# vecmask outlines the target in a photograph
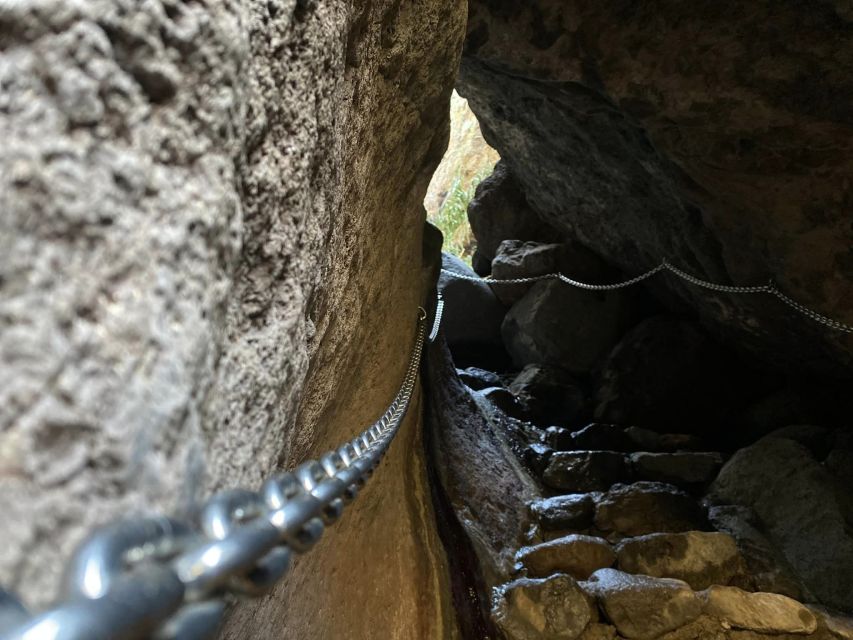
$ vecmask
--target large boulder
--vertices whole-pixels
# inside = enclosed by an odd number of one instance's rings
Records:
[[[535,213],[628,273],[643,272],[665,259],[699,277],[726,284],[764,284],[772,276],[783,291],[818,311],[853,325],[853,262],[848,258],[853,239],[848,202],[853,195],[853,157],[847,152],[853,118],[853,36],[850,6],[844,3],[704,3],[598,3],[546,0],[513,3],[471,0],[466,43],[457,87],[479,119],[485,137],[511,168]],[[698,313],[704,322],[739,346],[794,372],[823,370],[851,379],[853,337],[838,333],[766,295],[733,295],[701,288],[668,274],[657,275],[651,285],[670,307]]]
[[[825,604],[846,611],[853,611],[853,515],[834,476],[813,458],[809,450],[793,440],[782,438],[765,438],[751,446],[738,451],[723,468],[711,488],[712,498],[722,503],[747,505],[754,510],[766,527],[767,534],[783,553],[812,594]]]
[[[630,296],[622,291],[596,292],[579,289],[557,280],[549,280],[536,283],[506,314],[501,329],[506,348],[516,365],[521,366],[532,363],[549,364],[577,373],[586,373],[610,351],[630,324],[633,314]]]
[[[808,608],[796,601],[783,595],[768,593],[749,593],[735,587],[713,586],[702,593],[705,613],[720,619],[730,627],[770,634],[796,634],[809,635],[817,629],[817,618]]]
[[[477,186],[474,197],[469,205],[467,213],[472,232],[477,240],[477,246],[473,259],[475,270],[482,275],[487,275],[491,268],[491,264],[502,241],[510,239],[552,242],[558,239],[558,232],[541,220],[530,208],[520,186],[506,163],[498,160],[492,173]]]
[[[731,358],[694,323],[667,316],[656,316],[643,321],[627,333],[609,355],[602,366],[596,399],[595,419],[619,423],[632,422],[659,431],[674,429],[681,431],[693,431],[714,426],[736,406],[744,387],[736,383],[741,366]]]

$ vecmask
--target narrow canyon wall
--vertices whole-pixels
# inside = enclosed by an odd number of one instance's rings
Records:
[[[251,0],[206,6],[165,0],[73,2],[36,0],[0,4],[0,360],[0,540],[0,582],[38,609],[56,596],[64,561],[90,527],[116,517],[164,511],[186,516],[211,490],[256,485],[275,468],[289,467],[350,437],[382,412],[399,385],[411,348],[418,304],[423,303],[434,268],[422,254],[423,196],[447,138],[447,108],[464,30],[463,2]],[[452,637],[452,619],[439,595],[445,576],[426,489],[417,396],[406,425],[376,476],[349,513],[268,599],[236,607],[223,635],[230,638],[373,638]]]
[[[458,89],[479,118],[487,141],[495,147],[521,184],[533,209],[570,239],[577,239],[632,276],[667,260],[696,275],[720,283],[763,284],[773,277],[782,291],[820,312],[853,325],[853,229],[850,224],[853,122],[853,14],[845,3],[757,2],[735,7],[722,3],[538,1],[472,0]],[[702,290],[667,275],[657,277],[654,288],[674,310],[695,310],[712,329],[764,359],[791,370],[850,376],[853,338],[814,323],[769,296],[735,297]]]

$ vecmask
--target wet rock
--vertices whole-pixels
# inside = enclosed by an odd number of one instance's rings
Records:
[[[698,618],[702,611],[702,602],[686,583],[679,580],[633,575],[612,569],[600,569],[594,573],[584,587],[595,595],[608,620],[613,623],[620,635],[632,640],[649,640],[669,631],[676,629]]]
[[[732,373],[738,366],[696,324],[666,316],[657,316],[645,320],[625,334],[604,362],[596,397],[595,418],[600,421],[619,423],[631,422],[660,431],[676,429],[693,433],[718,423],[736,403]]]
[[[603,496],[596,506],[595,525],[602,531],[614,532],[626,536],[636,536],[659,532],[675,532],[707,529],[708,525],[704,512],[692,497],[674,486],[662,483],[642,481],[631,484],[620,484],[613,487]]]
[[[492,609],[492,617],[505,634],[508,640],[573,640],[579,636],[593,616],[589,600],[573,578],[566,575],[557,575],[544,579],[520,579],[503,585],[495,590]]]
[[[831,447],[831,433],[829,429],[817,425],[802,424],[798,425],[789,425],[775,430],[769,433],[766,437],[784,438],[792,440],[800,444],[810,451],[817,460],[821,460],[825,459]]]
[[[503,161],[498,161],[492,173],[477,186],[474,197],[468,207],[467,215],[473,233],[477,240],[477,247],[473,261],[475,269],[482,275],[487,275],[501,241],[511,239],[550,242],[556,240],[558,236],[554,229],[544,222],[529,208],[525,197],[507,164]]]
[[[751,446],[740,450],[726,463],[711,488],[711,494],[717,503],[744,504],[752,508],[764,524],[769,537],[783,553],[811,593],[822,603],[849,612],[853,606],[853,550],[853,535],[850,530],[848,505],[834,478],[825,467],[817,462],[805,447],[789,439],[765,438]]]
[[[527,408],[533,420],[541,424],[565,424],[581,419],[588,410],[588,400],[586,394],[576,377],[563,369],[536,364],[531,364],[526,366],[508,387]]]
[[[698,486],[704,486],[715,478],[722,464],[722,455],[716,452],[694,452],[660,453],[639,452],[629,455],[635,478],[642,480],[665,482],[685,487]]]
[[[748,569],[746,584],[750,590],[777,593],[801,600],[805,593],[803,585],[784,556],[762,530],[760,519],[749,507],[735,505],[711,506],[708,511],[708,518],[715,530],[729,534],[735,540]]]
[[[480,390],[492,387],[499,387],[503,384],[500,378],[496,373],[475,367],[468,367],[468,368],[457,370],[457,374],[460,380],[468,387],[473,390]]]
[[[543,483],[553,489],[574,492],[602,491],[608,489],[614,484],[625,480],[629,471],[622,454],[608,451],[575,451],[571,452],[557,452],[552,456],[543,476]]]
[[[573,433],[573,437],[576,447],[580,449],[599,450],[607,450],[624,452],[633,451],[634,443],[625,432],[623,428],[616,425],[597,423],[592,423]]]
[[[623,540],[617,547],[618,568],[625,572],[680,579],[688,583],[693,589],[700,590],[715,584],[726,585],[745,569],[742,557],[733,538],[725,533],[689,531],[680,533],[656,533]]]
[[[786,633],[797,634],[810,634],[817,629],[817,621],[813,613],[803,605],[792,599],[782,595],[762,592],[750,593],[734,587],[712,586],[701,594],[705,602],[704,609],[706,613],[722,620],[732,627],[765,633],[776,634]]]
[[[516,365],[521,366],[532,363],[542,363],[564,368],[575,373],[585,373],[611,350],[628,325],[632,316],[630,301],[627,295],[619,291],[606,293],[581,290],[558,281],[550,280],[537,283],[506,314],[501,328],[506,348]]]
[[[538,443],[532,443],[525,447],[522,455],[526,466],[537,476],[541,476],[544,472],[553,454],[553,449],[546,444]]]
[[[586,493],[556,496],[535,501],[530,506],[531,515],[537,519],[543,530],[549,531],[572,530],[584,530],[593,524],[595,506],[593,494]]]
[[[442,271],[439,278],[438,287],[445,300],[445,308],[442,321],[442,331],[453,353],[460,349],[470,352],[479,350],[502,349],[501,325],[506,311],[487,284],[456,278]],[[457,257],[442,252],[442,268],[466,276],[477,276],[475,272]]]
[[[545,436],[546,440],[551,447],[558,451],[571,451],[575,449],[574,439],[571,431],[562,427],[552,426],[545,429]]]
[[[557,573],[565,573],[579,580],[585,580],[596,570],[613,566],[616,556],[610,545],[601,538],[585,535],[571,534],[547,542],[520,549],[516,556],[516,561],[525,569],[531,577],[542,577]]]
[[[503,387],[488,387],[478,392],[491,403],[507,415],[522,420],[527,419],[528,415],[526,409],[517,399],[512,392]]]

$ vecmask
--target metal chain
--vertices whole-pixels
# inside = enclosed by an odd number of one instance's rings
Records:
[[[0,589],[0,614],[0,620],[15,620],[15,627],[0,631],[1,640],[105,640],[118,639],[193,640],[207,638],[216,632],[224,610],[224,598],[229,594],[255,597],[267,593],[289,568],[293,553],[304,553],[314,545],[328,526],[334,524],[378,465],[402,423],[414,391],[424,344],[427,311],[420,307],[415,343],[401,387],[384,414],[363,433],[332,451],[300,465],[294,472],[277,474],[266,481],[259,491],[235,489],[217,493],[202,506],[196,526],[166,517],[135,519],[116,522],[94,531],[78,549],[68,567],[64,601],[55,608],[31,618],[9,594]],[[437,335],[444,301],[439,298],[430,339]]]
[[[558,280],[575,287],[587,290],[600,291],[616,290],[637,284],[663,271],[667,271],[690,283],[703,288],[723,293],[740,294],[771,294],[788,306],[815,322],[844,333],[853,333],[853,326],[825,316],[794,300],[780,291],[772,281],[765,285],[744,286],[724,285],[703,280],[688,273],[663,260],[659,265],[631,279],[610,284],[591,284],[572,279],[558,272],[526,277],[502,279],[466,275],[446,268],[441,268],[441,272],[456,279],[499,285],[508,285],[527,284],[545,280]]]

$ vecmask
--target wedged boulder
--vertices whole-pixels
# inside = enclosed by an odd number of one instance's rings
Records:
[[[561,424],[570,423],[580,419],[587,413],[589,405],[587,394],[576,377],[564,369],[538,364],[528,364],[508,386],[520,402],[526,406],[533,420],[541,424]]]
[[[624,423],[630,422],[659,431],[673,430],[694,433],[718,424],[737,404],[741,392],[734,380],[740,367],[720,346],[713,341],[694,323],[668,316],[657,316],[644,320],[625,334],[603,363],[595,401],[594,418],[604,422]]]
[[[542,529],[548,531],[573,530],[582,530],[592,526],[595,508],[594,494],[586,493],[578,493],[551,497],[538,500],[530,504],[530,510],[532,517],[538,521]]]
[[[622,636],[631,640],[649,640],[687,624],[699,617],[702,612],[702,602],[687,583],[677,580],[628,574],[614,569],[600,569],[593,574],[583,587],[594,595],[606,616]]]
[[[637,452],[630,455],[630,460],[634,475],[637,479],[664,482],[683,487],[702,487],[712,481],[721,467],[723,462],[721,454],[717,452],[685,452],[663,453]]]
[[[492,387],[499,387],[503,384],[499,376],[496,373],[473,366],[457,370],[457,374],[460,380],[469,388],[473,390],[480,390]]]
[[[700,594],[704,601],[704,612],[723,621],[732,627],[770,634],[810,634],[817,629],[817,621],[815,615],[806,607],[795,600],[779,594],[757,592],[750,593],[735,587],[719,586],[712,586]]]
[[[626,539],[617,546],[618,567],[621,571],[657,577],[675,578],[685,581],[695,590],[701,590],[713,585],[726,585],[745,570],[745,565],[734,539],[727,534],[716,532],[689,531],[677,533],[657,533]]]
[[[778,438],[765,438],[751,446],[740,450],[726,463],[711,488],[710,494],[717,503],[743,504],[752,508],[764,524],[769,537],[782,552],[810,592],[821,602],[844,611],[853,611],[853,534],[850,527],[851,514],[842,490],[832,474],[812,457],[807,449],[793,440]]]
[[[487,284],[453,277],[443,271],[439,277],[438,288],[446,301],[442,321],[442,330],[448,345],[455,356],[459,353],[463,355],[503,351],[501,327],[506,311]],[[446,270],[466,276],[478,276],[475,272],[458,258],[442,251],[442,268]],[[460,358],[456,356],[455,361],[460,365]],[[466,366],[469,362],[462,362],[461,366]]]
[[[508,640],[575,640],[595,615],[588,597],[575,580],[569,576],[560,574],[543,579],[519,579],[505,584],[495,589],[493,599],[492,618],[506,635]]]
[[[597,423],[592,423],[572,433],[575,446],[580,449],[599,450],[609,450],[623,452],[629,452],[634,450],[634,443],[622,427],[616,425]]]
[[[576,534],[572,534],[532,546],[521,548],[516,555],[516,562],[532,577],[543,577],[556,573],[565,573],[579,580],[586,580],[595,570],[611,567],[616,560],[616,555],[608,542],[600,537]]]
[[[630,296],[622,291],[596,292],[582,290],[556,280],[549,280],[536,283],[506,314],[501,329],[505,346],[517,367],[532,363],[547,364],[564,368],[575,373],[586,373],[610,351],[630,324],[633,314]]]
[[[477,185],[474,197],[469,204],[467,214],[470,225],[477,242],[477,247],[472,261],[475,269],[481,275],[488,274],[499,245],[502,241],[510,239],[552,242],[557,240],[558,234],[554,229],[540,219],[537,214],[530,209],[524,194],[506,162],[498,161],[492,173]]]
[[[584,247],[576,243],[568,244],[553,244],[515,240],[505,240],[499,246],[492,263],[491,276],[500,280],[538,276],[555,273],[561,273],[573,279],[594,284],[606,283],[619,279],[603,260]],[[495,284],[491,285],[497,296],[507,306],[519,301],[533,285],[531,282],[520,284]]]
[[[553,454],[542,478],[545,485],[553,489],[572,492],[604,491],[617,483],[625,481],[628,477],[629,468],[622,453],[607,451],[574,451],[564,452],[558,451]]]
[[[656,482],[641,481],[631,484],[619,484],[614,486],[596,503],[595,526],[602,531],[611,532],[625,536],[637,536],[660,532],[677,532],[693,530],[706,530],[708,526],[707,519],[703,510],[691,496],[674,486]]]
[[[787,560],[763,531],[760,520],[753,510],[748,507],[737,505],[710,506],[707,517],[715,530],[729,534],[735,540],[748,569],[745,583],[750,591],[757,591],[777,593],[801,600],[807,592]]]

